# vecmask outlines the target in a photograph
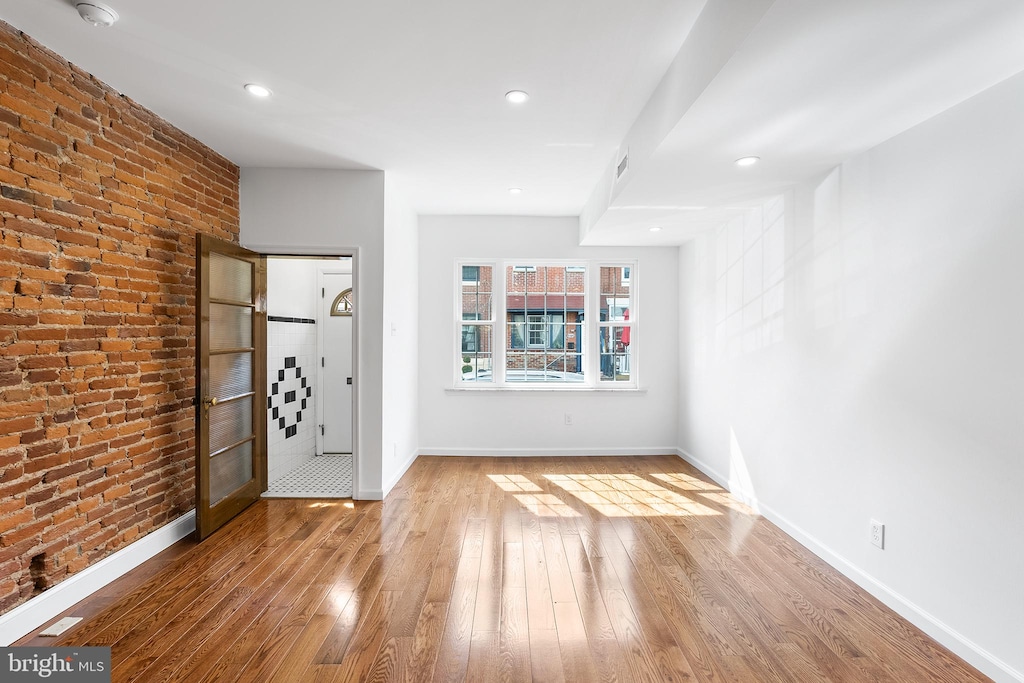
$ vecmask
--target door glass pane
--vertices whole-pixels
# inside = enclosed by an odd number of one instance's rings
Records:
[[[252,346],[252,308],[246,307],[210,303],[210,351],[230,349],[247,348]]]
[[[222,500],[232,492],[252,479],[252,441],[243,444],[227,452],[211,458],[210,465],[210,494],[211,506],[215,505]]]
[[[253,375],[252,352],[211,355],[209,359],[210,396],[221,399],[246,393],[253,391]]]
[[[209,421],[209,430],[210,452],[213,453],[253,435],[252,417],[252,396],[229,403],[211,406],[208,413]]]
[[[210,253],[210,298],[235,301],[252,303],[252,291],[253,267],[251,263],[217,253]]]

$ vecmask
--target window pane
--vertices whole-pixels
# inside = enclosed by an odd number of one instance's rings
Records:
[[[506,382],[576,382],[583,380],[582,331],[586,269],[582,266],[547,266],[517,264],[506,267]]]
[[[492,316],[492,266],[462,266],[461,319],[491,320]],[[466,276],[473,275],[472,279]]]
[[[629,266],[601,266],[600,289],[600,294],[602,299],[611,298],[623,298],[628,299],[630,294],[631,273]]]
[[[459,357],[462,381],[479,382],[493,382],[492,353],[492,325],[488,324],[480,325],[462,325],[462,349]]]
[[[630,366],[631,338],[631,328],[623,326],[602,326],[600,333],[600,342],[601,352],[600,359],[601,381],[629,381],[631,373]]]

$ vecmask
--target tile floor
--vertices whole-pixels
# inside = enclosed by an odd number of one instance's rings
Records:
[[[267,492],[263,493],[263,497],[272,498],[352,498],[352,455],[324,455],[315,457],[311,460],[279,478],[270,484]]]

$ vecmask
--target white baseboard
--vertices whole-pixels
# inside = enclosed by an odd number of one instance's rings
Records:
[[[762,515],[831,566],[940,643],[983,673],[999,683],[1024,683],[1024,675],[959,632],[858,567],[762,501],[755,501],[757,508]],[[675,449],[678,456],[698,469],[724,488],[729,489],[727,478],[691,454],[681,449]]]
[[[678,451],[673,447],[661,447],[657,448],[496,448],[480,449],[458,448],[421,448],[418,454],[424,456],[488,457],[574,457],[597,456],[618,456],[675,455]]]
[[[383,495],[387,495],[412,465],[420,454],[418,450],[413,450],[389,481],[384,482],[383,491]]]
[[[0,643],[7,646],[30,633],[74,605],[188,535],[195,531],[195,511],[193,510],[66,579],[23,604],[0,616]]]

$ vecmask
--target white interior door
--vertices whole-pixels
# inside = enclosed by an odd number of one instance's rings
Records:
[[[353,347],[352,342],[353,328],[351,315],[339,315],[337,297],[347,291],[351,304],[352,274],[324,273],[321,319],[323,323],[323,335],[320,385],[323,389],[323,406],[322,433],[323,453],[353,453],[352,425],[354,380],[353,375]],[[340,308],[346,308],[343,302]]]

